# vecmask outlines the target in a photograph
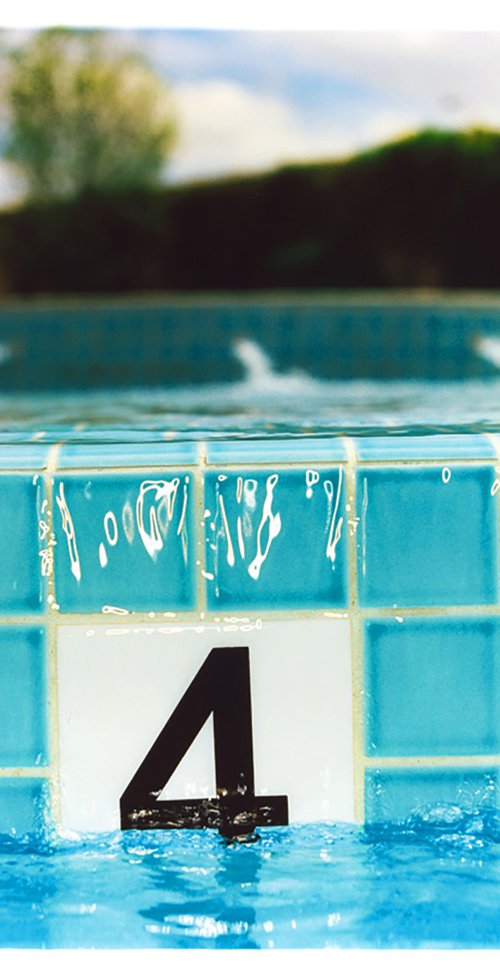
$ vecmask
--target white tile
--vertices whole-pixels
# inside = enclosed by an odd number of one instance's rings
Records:
[[[290,822],[326,820],[353,821],[352,697],[349,623],[345,620],[315,621],[304,620],[224,626],[213,623],[179,626],[58,626],[58,666],[62,804],[61,828],[79,831],[105,831],[120,828],[119,799],[212,648],[249,647],[253,752],[256,795],[287,795]],[[159,798],[213,797],[216,792],[212,719],[211,715],[192,743]]]

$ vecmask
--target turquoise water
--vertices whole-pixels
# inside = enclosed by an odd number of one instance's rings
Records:
[[[500,426],[500,374],[487,379],[455,381],[377,380],[325,381],[299,373],[278,374],[270,369],[249,371],[244,381],[214,385],[117,389],[92,392],[64,392],[45,394],[0,394],[0,441],[51,440],[61,438],[73,441],[154,440],[166,437],[181,440],[200,437],[211,439],[234,437],[291,437],[299,435],[418,433],[438,432],[497,431]]]
[[[369,829],[324,824],[259,830],[259,837],[253,842],[227,844],[213,831],[131,832],[75,840],[1,838],[0,843],[0,947],[43,948],[289,949],[294,948],[500,948],[500,811],[478,811],[469,815],[450,807],[422,812],[403,825],[382,825]]]

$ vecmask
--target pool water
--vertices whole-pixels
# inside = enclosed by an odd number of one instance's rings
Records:
[[[456,808],[422,812],[403,825],[380,825],[371,829],[323,824],[262,829],[254,842],[226,844],[215,831],[124,833],[70,840],[1,838],[0,845],[0,947],[32,948],[305,949],[332,948],[496,948],[500,946],[498,899],[500,880],[500,812],[480,811],[467,815]]]
[[[498,430],[500,423],[500,379],[453,381],[322,381],[302,376],[270,374],[265,383],[254,379],[245,382],[182,388],[142,388],[84,393],[30,394],[29,398],[18,394],[0,395],[0,440],[28,440],[35,436],[38,440],[111,441],[206,438],[291,437],[303,435],[412,433],[481,431]]]
[[[76,391],[63,389],[41,392],[0,394],[0,438],[29,438],[31,434],[44,441],[62,437],[78,440],[141,439],[203,437],[207,438],[315,434],[429,431],[485,431],[498,428],[500,421],[500,340],[494,337],[480,339],[482,359],[487,361],[492,372],[484,377],[465,376],[461,379],[327,379],[314,377],[300,369],[278,372],[265,350],[253,340],[241,337],[229,347],[233,361],[244,372],[241,380],[183,385],[144,386]]]

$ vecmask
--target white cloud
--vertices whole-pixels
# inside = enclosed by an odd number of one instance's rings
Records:
[[[438,110],[442,100],[454,96],[469,113],[490,113],[500,102],[500,31],[479,32],[427,31],[285,31],[214,32],[159,32],[143,37],[142,42],[158,67],[162,65],[167,76],[171,63],[178,78],[193,81],[218,71],[219,77],[234,78],[235,66],[239,64],[256,79],[274,81],[313,73],[333,82],[344,79],[399,103],[406,101]],[[140,35],[135,35],[136,42],[141,44]]]
[[[204,175],[225,172],[241,172],[268,167],[286,161],[320,155],[335,155],[351,148],[349,139],[331,129],[312,133],[301,123],[292,106],[283,100],[258,93],[228,80],[222,79],[202,83],[178,85],[173,93],[180,121],[180,138],[171,166],[171,174],[184,179]]]
[[[497,106],[500,119],[500,32],[374,32],[316,32],[261,34],[262,55],[279,58],[281,52],[295,68],[339,75],[390,96],[394,101],[410,100],[416,104],[439,108],[444,97],[454,96],[469,115],[489,115]]]
[[[285,100],[258,93],[236,83],[221,79],[176,86],[173,93],[181,126],[180,137],[169,168],[170,179],[181,180],[259,170],[299,160],[317,160],[344,157],[355,152],[416,130],[423,123],[417,111],[386,108],[359,114],[354,118],[343,118],[341,123],[332,118],[311,121]]]

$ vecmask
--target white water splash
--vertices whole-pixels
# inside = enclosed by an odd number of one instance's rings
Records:
[[[233,352],[244,368],[247,382],[256,386],[267,386],[270,380],[275,376],[271,360],[262,348],[254,341],[247,338],[240,338],[234,343],[232,348]]]
[[[240,338],[233,343],[232,352],[243,368],[245,373],[244,380],[231,386],[235,395],[243,400],[260,395],[274,396],[282,394],[286,396],[308,388],[311,384],[316,385],[315,381],[298,369],[287,373],[281,373],[276,371],[270,358],[258,343],[248,338]]]
[[[500,337],[492,336],[482,336],[477,338],[476,338],[473,345],[476,353],[500,370]]]

